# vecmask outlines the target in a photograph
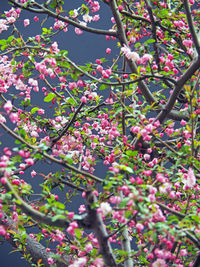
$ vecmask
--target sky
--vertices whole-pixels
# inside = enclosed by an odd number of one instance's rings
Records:
[[[61,34],[57,37],[57,41],[59,44],[59,48],[69,50],[68,57],[72,59],[75,63],[80,64],[86,63],[91,61],[95,62],[95,59],[104,57],[105,55],[106,48],[113,45],[113,41],[109,41],[109,43],[105,40],[105,36],[96,35],[94,36],[89,33],[84,33],[78,37],[74,32],[74,28],[69,26],[69,31],[65,34]],[[6,242],[2,242],[4,243],[0,243],[0,267],[10,267],[17,266],[23,267],[30,266],[26,261],[21,259],[22,255],[20,253],[14,252],[12,246]],[[41,32],[40,29],[40,24],[35,23],[33,20],[34,14],[30,14],[25,12],[21,19],[30,18],[31,25],[25,28],[23,26],[19,28],[23,35],[24,36],[33,36]],[[108,29],[113,26],[110,20],[111,15],[108,9],[103,9],[99,12],[101,20],[93,26],[97,25],[100,29]],[[66,0],[67,5],[66,9],[68,10],[77,8],[80,4],[84,3],[84,0]],[[8,4],[8,0],[0,0],[0,12],[2,15],[4,11],[8,11],[10,9],[10,5]],[[3,140],[3,146],[10,146],[10,139],[5,138],[5,134]],[[3,34],[1,34],[0,39],[5,38]],[[46,165],[47,172],[49,167]],[[1,134],[0,137],[1,140]]]

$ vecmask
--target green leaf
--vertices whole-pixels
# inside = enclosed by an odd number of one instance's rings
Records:
[[[10,35],[12,36],[9,36],[7,40],[9,42],[7,43],[11,43],[14,38],[15,38],[14,35]]]
[[[72,105],[76,105],[76,101],[72,98],[68,98],[66,102]]]
[[[39,107],[35,107],[31,109],[31,114],[32,114],[36,113],[39,109]]]
[[[7,45],[7,41],[5,39],[1,39],[3,40],[0,40],[0,45]]]
[[[18,199],[14,201],[16,202],[15,203],[19,205],[21,205],[22,204],[20,200]]]
[[[3,45],[2,47],[1,45],[1,49],[2,51],[6,49],[7,47],[7,45]]]
[[[21,135],[24,139],[26,136],[26,131],[24,129],[20,129],[19,131],[20,137]]]
[[[73,165],[74,159],[73,161],[73,156],[71,155],[67,155],[63,157],[63,155],[59,155],[63,158],[64,158],[65,161],[67,161],[67,163],[71,165],[72,163]]]
[[[107,86],[109,85],[103,84],[102,84],[99,89],[100,90],[104,90],[109,87]]]
[[[126,150],[126,155],[132,157],[136,156],[138,153],[138,151],[136,151],[128,150],[127,152]]]
[[[54,93],[50,93],[44,98],[44,102],[48,102],[52,101],[55,97],[56,95]]]
[[[147,44],[154,43],[156,41],[153,39],[149,39],[144,43]]]
[[[125,208],[123,207],[127,206],[127,202],[131,199],[127,198],[129,197],[125,197],[121,200],[120,204],[120,208]]]
[[[80,229],[76,228],[77,229],[74,229],[75,234],[78,240],[79,239],[82,237],[82,231]]]
[[[57,208],[64,210],[65,209],[65,205],[63,203],[59,202],[54,202],[54,206],[55,204]]]
[[[133,173],[133,169],[128,166],[124,165],[120,165],[119,167],[120,169],[130,173]]]

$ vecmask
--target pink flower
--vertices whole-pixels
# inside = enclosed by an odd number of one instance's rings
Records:
[[[12,112],[9,117],[12,122],[12,123],[16,123],[18,120],[18,115],[19,114],[15,113]]]
[[[98,21],[100,18],[100,16],[98,15],[94,15],[92,20],[94,21]]]
[[[35,16],[34,19],[34,21],[38,22],[39,20],[38,16]]]
[[[55,41],[51,46],[54,52],[59,52],[60,50],[58,48],[58,43]]]
[[[69,265],[69,267],[85,267],[86,263],[87,263],[87,259],[84,257],[80,257],[82,258],[78,258],[74,263]]]
[[[162,69],[166,72],[168,72],[170,70],[168,66],[166,66]]]
[[[41,109],[41,108],[37,111],[39,115],[43,115],[45,113],[44,109]]]
[[[78,225],[76,221],[70,223],[68,229],[67,227],[67,232],[72,235],[74,235],[75,234],[74,229],[79,227],[78,226]]]
[[[107,48],[106,51],[107,54],[110,54],[111,53],[111,49],[109,48]]]
[[[54,263],[54,262],[53,258],[50,257],[46,260],[48,260],[48,264],[51,265],[55,264]]]
[[[186,121],[182,119],[180,123],[183,127],[184,126],[188,123]]]
[[[85,251],[88,252],[92,250],[93,248],[92,244],[91,243],[87,243],[85,247]]]
[[[24,27],[28,26],[30,24],[30,20],[29,19],[25,19],[24,22]]]
[[[86,211],[85,205],[80,205],[79,209],[79,213],[82,213]]]
[[[71,90],[72,90],[76,88],[77,88],[77,86],[76,82],[71,82],[68,84],[68,88]]]
[[[0,236],[7,234],[6,233],[6,231],[3,225],[0,225]]]
[[[82,34],[84,32],[82,30],[76,27],[75,29],[75,33],[78,35]]]
[[[140,60],[139,61],[141,60],[141,64],[143,64],[143,65],[147,63],[148,61],[152,61],[153,57],[152,55],[148,54],[144,54]]]
[[[135,52],[131,52],[130,48],[128,46],[124,45],[121,49],[121,50],[125,56],[129,59],[133,61],[135,61],[139,60],[139,55]]]
[[[67,215],[69,219],[73,219],[74,215],[74,212],[69,212]]]
[[[143,224],[139,223],[137,223],[136,226],[137,231],[140,232],[144,229],[144,228]]]
[[[165,177],[166,176],[162,175],[162,173],[157,173],[156,176],[156,180],[157,178],[158,182],[163,183],[165,182]]]
[[[33,177],[37,175],[37,173],[33,170],[31,173],[32,178]]]
[[[187,47],[191,48],[193,44],[193,41],[189,39],[185,39],[184,41],[183,39],[183,43],[182,41],[183,45],[185,45]]]
[[[148,154],[144,154],[144,157],[145,161],[149,160],[150,159],[150,155]]]
[[[13,106],[10,100],[9,100],[3,105],[5,106],[3,106],[5,111],[8,113],[11,111]]]
[[[166,264],[165,260],[161,259],[157,259],[152,265],[152,267],[165,267],[166,265]]]
[[[192,168],[189,168],[187,174],[184,174],[182,180],[182,181],[184,184],[184,190],[186,187],[193,188],[196,183],[196,178],[194,174],[194,172]]]
[[[152,170],[146,170],[142,172],[144,173],[143,174],[147,176],[151,176],[152,172]]]
[[[86,96],[82,96],[80,100],[82,103],[86,103],[87,101],[87,100]]]
[[[15,185],[19,185],[20,184],[20,180],[18,179],[14,179],[13,181],[12,179],[12,184]]]
[[[191,48],[190,47],[187,51],[187,52],[189,55],[193,55],[194,54],[194,50]]]
[[[7,178],[6,177],[2,177],[0,180],[0,181],[2,184],[6,184],[7,180]]]
[[[93,262],[94,266],[99,267],[103,267],[104,266],[104,262],[102,258],[98,258],[94,261]]]
[[[25,160],[26,164],[30,165],[34,165],[34,160],[31,158],[29,158]]]

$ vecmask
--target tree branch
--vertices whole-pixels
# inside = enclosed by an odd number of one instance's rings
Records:
[[[60,160],[52,156],[51,156],[44,151],[42,151],[39,147],[32,145],[26,141],[25,140],[10,129],[3,123],[0,123],[0,127],[1,125],[4,129],[6,131],[22,143],[26,144],[27,146],[28,147],[34,150],[42,155],[46,158],[50,160],[67,168],[68,169],[84,176],[87,177],[91,178],[91,179],[101,183],[104,181],[100,178],[94,175],[81,170],[69,164],[62,160]]]
[[[177,82],[177,83],[167,103],[163,109],[158,115],[155,120],[159,120],[162,123],[171,111],[178,96],[184,85],[192,76],[195,72],[200,66],[200,56],[196,58],[195,58],[193,62],[189,68],[187,70],[180,78]]]
[[[16,205],[28,216],[31,216],[32,219],[39,222],[39,223],[43,223],[48,225],[53,226],[59,227],[66,228],[69,226],[69,222],[66,217],[66,219],[59,219],[55,221],[52,221],[52,217],[48,215],[46,215],[34,209],[23,200],[17,193],[7,178],[6,180],[6,184],[4,185],[7,191],[12,193],[12,196],[15,201],[16,201]]]
[[[129,47],[125,32],[122,22],[121,23],[120,13],[118,9],[118,7],[115,0],[111,0],[109,3],[114,17],[117,25],[118,32],[118,36],[121,46],[125,45],[128,47]],[[139,87],[143,95],[149,104],[157,103],[157,100],[153,95],[147,86],[143,81],[139,81],[138,84]],[[176,111],[171,111],[167,113],[167,115],[168,117],[176,120],[181,120],[181,115]],[[131,60],[127,59],[130,70],[134,73],[138,74],[136,64]],[[163,107],[161,104],[158,104],[158,106],[162,111]]]
[[[35,13],[45,14],[51,17],[55,18],[71,25],[87,32],[103,35],[113,36],[116,37],[116,32],[113,31],[109,31],[98,29],[85,26],[70,19],[56,13],[55,13],[47,8],[43,5],[41,5],[34,1],[30,2],[33,7],[34,5],[38,7],[40,9],[35,9],[28,6],[26,7],[22,4],[18,3],[14,0],[10,0],[10,2],[11,2],[16,6],[29,11]]]
[[[152,32],[152,36],[155,41],[153,44],[153,46],[155,53],[155,60],[158,67],[159,72],[161,68],[160,67],[159,50],[158,52],[157,42],[156,25],[154,18],[154,17],[150,1],[149,0],[145,0],[145,1],[149,15],[150,20],[151,22]]]
[[[102,219],[101,214],[97,213],[97,211],[93,206],[97,201],[96,197],[95,196],[92,192],[93,191],[90,191],[86,192],[86,198],[88,210],[88,216],[90,220],[92,229],[93,229],[96,236],[97,237],[100,249],[100,252],[102,255],[105,265],[111,267],[116,267],[118,266],[115,260],[115,258],[113,254],[111,246],[108,240],[108,235],[104,224]]]
[[[38,260],[42,260],[41,262],[43,265],[43,267],[49,267],[48,258],[53,256],[52,252],[47,252],[45,247],[27,234],[25,242],[25,246],[23,243],[22,249],[24,249],[19,252],[29,257],[30,257],[32,263],[38,264]],[[21,233],[17,230],[17,226],[15,222],[3,212],[3,218],[0,219],[0,224],[4,225],[6,227],[4,228],[9,228],[9,230],[13,231],[21,237]],[[11,245],[17,249],[18,247],[17,243],[20,241],[15,241],[15,239],[14,235],[10,233],[10,235],[9,239],[6,239]],[[59,267],[66,267],[69,265],[68,264],[61,260],[55,260],[56,266]],[[64,260],[68,261],[67,257],[66,256]]]
[[[190,9],[188,0],[183,0],[183,2],[187,18],[189,29],[195,46],[198,56],[200,56],[200,40],[199,42],[198,37],[194,27],[193,19],[192,18]]]

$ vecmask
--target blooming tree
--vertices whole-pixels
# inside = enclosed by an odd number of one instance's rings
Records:
[[[0,159],[0,237],[10,242],[34,266],[126,266],[200,266],[200,207],[198,178],[200,178],[200,130],[200,92],[199,88],[200,68],[200,39],[198,29],[200,22],[200,4],[198,0],[169,0],[163,1],[135,0],[83,0],[81,6],[69,11],[62,0],[10,0],[13,6],[3,14],[0,20],[0,32],[8,33],[6,38],[0,40],[0,84],[1,104],[0,121],[2,138],[15,138],[15,143],[2,149]],[[88,32],[94,35],[103,35],[107,44],[107,48],[102,58],[81,64],[69,58],[66,50],[62,50],[56,41],[57,33],[67,35],[69,26],[78,35]],[[30,27],[31,18],[21,19],[22,14],[26,11],[30,12],[38,26],[38,35],[25,38],[19,27],[20,22],[24,27]],[[110,29],[98,29],[99,11],[102,8],[110,10],[112,25]],[[40,167],[46,162],[50,166],[49,171]],[[34,184],[40,183],[40,190],[35,193]],[[71,207],[71,202],[78,204],[77,209]]]

